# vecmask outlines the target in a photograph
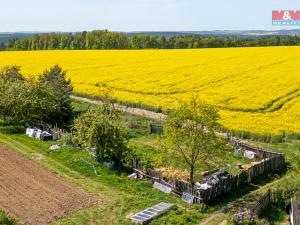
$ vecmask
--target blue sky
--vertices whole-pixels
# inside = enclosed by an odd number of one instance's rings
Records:
[[[27,31],[77,31],[99,29],[107,29],[115,31],[180,31],[203,30],[230,30],[263,29],[300,28],[300,27],[271,27],[271,11],[274,9],[287,9],[300,10],[300,0],[0,0],[1,5],[0,22],[0,32]]]

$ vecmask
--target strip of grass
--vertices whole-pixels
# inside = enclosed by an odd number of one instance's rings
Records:
[[[20,224],[16,219],[9,215],[4,211],[0,209],[0,224],[3,225],[18,225]]]
[[[273,204],[270,205],[270,206],[265,209],[262,213],[262,218],[266,219],[269,223],[271,225],[278,225],[282,224],[283,221],[287,220],[288,214],[287,216],[286,210],[279,205]]]

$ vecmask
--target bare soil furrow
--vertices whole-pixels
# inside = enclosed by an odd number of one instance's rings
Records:
[[[34,225],[39,224],[47,224],[81,209],[98,205],[99,201],[94,195],[88,193],[76,186],[65,181],[61,178],[38,165],[34,162],[15,152],[1,145],[0,146],[0,208],[2,208],[20,220],[22,224]]]

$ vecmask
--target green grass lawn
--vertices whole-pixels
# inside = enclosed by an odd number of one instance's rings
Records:
[[[262,193],[269,188],[278,188],[289,192],[297,190],[297,186],[300,182],[300,175],[295,169],[297,163],[294,158],[294,154],[299,155],[300,141],[295,141],[277,144],[272,144],[254,143],[266,148],[285,153],[289,161],[290,168],[287,173],[279,175],[265,175],[265,178],[254,181],[257,187],[246,185],[224,196],[222,196],[208,206],[205,211],[200,212],[200,208],[197,204],[189,207],[179,198],[172,194],[164,194],[152,188],[152,183],[146,180],[142,181],[127,180],[127,172],[121,171],[117,171],[105,168],[97,163],[87,152],[66,146],[58,150],[48,150],[49,146],[56,142],[43,142],[27,137],[23,134],[15,134],[21,129],[11,126],[5,127],[0,125],[0,144],[4,144],[31,159],[67,180],[81,187],[87,191],[94,193],[102,200],[99,207],[91,208],[80,211],[54,223],[62,225],[77,224],[131,224],[127,218],[128,216],[141,210],[163,201],[177,204],[176,207],[164,215],[150,222],[150,224],[198,224],[200,220],[206,217],[222,207],[248,193],[257,189],[258,193]],[[165,160],[170,158],[168,153],[161,151],[159,144],[160,140],[159,136],[155,135],[149,135],[146,128],[149,121],[159,123],[141,117],[122,114],[122,120],[125,125],[129,125],[133,122],[139,125],[135,128],[128,128],[128,134],[130,138],[129,146],[133,148],[140,154],[154,161],[154,164],[165,166],[175,166],[181,169],[185,169],[181,159]],[[74,116],[77,116],[88,109],[89,105],[85,103],[73,102],[74,109]],[[226,164],[230,163],[233,165],[238,162],[243,162],[247,163],[248,161],[228,154]],[[96,177],[92,167],[81,160],[83,159],[95,164],[97,171],[102,176]],[[37,159],[33,153],[39,153],[45,157],[41,160]]]

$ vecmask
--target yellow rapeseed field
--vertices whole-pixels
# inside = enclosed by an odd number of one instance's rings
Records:
[[[173,109],[179,102],[187,100],[193,95],[211,104],[220,108],[221,122],[225,127],[238,131],[247,131],[258,134],[267,135],[279,135],[283,133],[292,134],[300,134],[300,47],[262,47],[258,48],[234,48],[183,50],[105,50],[77,51],[44,51],[22,52],[0,52],[0,67],[13,64],[21,66],[24,74],[35,75],[57,63],[67,71],[73,82],[76,92],[96,95],[99,91],[99,85],[104,83],[113,89],[113,98],[123,101],[138,103],[166,109]]]

